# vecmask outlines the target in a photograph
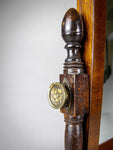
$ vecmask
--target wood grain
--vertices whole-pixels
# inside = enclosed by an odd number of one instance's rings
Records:
[[[86,125],[87,133],[87,150],[98,150],[99,138],[100,125],[101,113],[102,102],[103,88],[104,66],[105,46],[105,35],[106,15],[106,0],[78,0],[77,3],[77,8],[83,19],[85,27],[85,42],[84,46],[83,59],[85,63],[85,68],[86,73],[88,73],[90,77],[90,112],[88,116],[87,117],[87,127]]]
[[[83,120],[83,116],[79,116],[75,118],[71,117],[73,118],[69,118],[68,116],[68,119],[67,118],[66,116],[67,123],[66,121],[65,134],[65,150],[83,150],[83,131],[82,126]]]
[[[99,149],[97,150],[113,150],[113,138],[109,140],[104,143],[103,142],[100,146],[99,144]]]
[[[85,130],[83,133],[83,122],[85,125],[84,115],[88,113],[89,111],[89,79],[87,74],[83,74],[84,73],[80,74],[68,74],[60,75],[60,82],[62,83],[65,78],[68,82],[71,90],[71,106],[68,112],[66,108],[67,107],[66,105],[60,109],[61,113],[64,113],[64,120],[66,124],[65,131],[65,150],[83,150],[84,145],[83,145],[85,137]]]

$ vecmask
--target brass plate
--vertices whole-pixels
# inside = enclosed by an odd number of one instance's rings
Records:
[[[68,93],[65,88],[61,83],[56,82],[54,83],[53,83],[50,85],[49,92],[48,96],[50,105],[54,108],[57,109],[59,109],[63,107],[68,99]]]

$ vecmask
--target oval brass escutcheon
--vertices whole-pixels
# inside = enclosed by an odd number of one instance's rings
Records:
[[[50,105],[54,108],[57,109],[59,109],[63,107],[67,101],[69,97],[68,91],[66,89],[61,83],[56,82],[54,83],[53,83],[50,85],[48,97]]]

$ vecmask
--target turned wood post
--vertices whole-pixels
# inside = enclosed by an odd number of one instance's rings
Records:
[[[81,58],[81,53],[82,49],[80,43],[82,41],[84,33],[83,23],[81,18],[77,11],[73,8],[72,8],[67,11],[67,12],[64,17],[62,24],[62,36],[66,44],[65,48],[67,49],[67,58],[65,59],[64,68],[64,74],[60,76],[60,82],[62,83],[64,79],[68,81],[70,88],[70,102],[62,108],[61,107],[61,112],[64,113],[64,120],[66,124],[65,131],[65,150],[83,150],[83,136],[84,136],[83,132],[83,128],[84,116],[89,110],[89,82],[88,75],[84,73],[84,65]]]
[[[64,70],[63,74],[60,75],[60,83],[55,83],[51,84],[49,92],[49,101],[52,107],[56,108],[56,109],[60,108],[61,113],[65,114],[64,115],[64,120],[66,124],[65,129],[65,150],[83,150],[84,145],[82,144],[84,143],[83,139],[85,139],[85,131],[83,130],[84,116],[86,114],[89,112],[89,79],[88,75],[84,73],[84,63],[82,62],[81,53],[83,51],[81,43],[82,40],[84,35],[84,30],[83,23],[81,17],[75,8],[70,8],[66,13],[63,19],[62,26],[62,36],[65,42],[66,42],[66,46],[65,47],[67,51],[67,57],[65,60],[64,66]]]

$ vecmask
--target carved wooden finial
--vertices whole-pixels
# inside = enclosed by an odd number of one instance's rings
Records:
[[[64,72],[71,73],[83,73],[84,71],[83,66],[83,62],[81,60],[80,50],[81,46],[80,43],[82,40],[84,32],[83,31],[83,23],[81,18],[79,14],[76,9],[72,8],[70,8],[66,13],[63,19],[62,26],[62,36],[65,42],[67,43],[65,47],[67,49],[68,55],[66,59],[65,58],[64,68]]]

